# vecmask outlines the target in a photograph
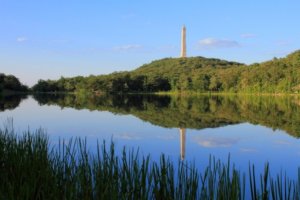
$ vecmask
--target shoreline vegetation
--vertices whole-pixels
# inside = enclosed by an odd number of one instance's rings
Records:
[[[229,158],[227,164],[210,157],[208,166],[200,173],[193,163],[179,160],[177,166],[165,156],[161,154],[160,161],[152,161],[150,156],[141,155],[138,150],[123,149],[121,153],[116,152],[114,143],[107,144],[103,141],[102,145],[98,144],[96,153],[92,154],[88,149],[86,140],[78,138],[67,141],[61,141],[56,145],[51,145],[45,132],[41,129],[32,132],[28,130],[21,134],[16,133],[11,122],[0,130],[0,199],[7,199],[300,199],[300,168],[297,176],[292,179],[281,173],[271,177],[268,163],[265,167],[264,172],[260,174],[255,172],[255,166],[249,164],[249,171],[244,173],[236,169]]]
[[[21,83],[19,80],[19,79],[12,75],[6,75],[2,73],[0,73],[0,95],[9,95],[18,94],[27,93],[29,90],[29,88]]]
[[[96,92],[81,92],[83,91],[77,92],[58,91],[50,92],[45,92],[33,91],[29,89],[25,91],[17,91],[9,90],[0,92],[0,97],[3,96],[25,95],[32,95],[39,94],[44,95],[42,94],[49,95],[76,95],[95,96],[117,95],[148,95],[179,96],[300,96],[300,93],[261,93],[239,92],[205,92],[183,91],[182,92],[176,91],[170,91],[148,92],[134,92],[118,93]]]
[[[272,95],[276,96],[285,95],[296,95],[300,94],[300,49],[290,54],[284,58],[275,58],[269,61],[250,65],[211,58],[198,57],[180,58],[166,58],[146,64],[132,71],[116,72],[106,75],[91,75],[87,77],[80,76],[69,78],[62,77],[57,80],[40,80],[31,88],[21,84],[19,80],[12,75],[8,75],[0,74],[0,94],[9,91],[8,93],[20,92],[37,93],[75,93],[79,94],[84,93],[97,95],[105,93],[124,94],[156,94],[185,95],[208,94],[237,94]]]
[[[71,78],[66,78],[62,77],[57,80],[39,80],[37,84],[32,87],[32,91],[37,92],[64,92],[91,93],[95,94],[100,93],[164,93],[175,94],[212,93],[230,93],[263,94],[273,94],[277,95],[290,94],[299,94],[300,90],[300,50],[290,54],[284,58],[275,58],[270,61],[248,65],[240,63],[211,58],[198,57],[178,58],[167,58],[151,62],[131,71],[120,72],[116,72],[106,75],[91,75],[87,77],[79,76]]]
[[[169,91],[171,92],[166,91],[168,92],[162,92],[148,93],[149,94],[160,95],[164,95],[183,96],[299,96],[300,94],[300,93],[258,93],[240,92],[234,92],[236,93],[230,92],[195,92],[191,91],[179,92],[175,92]]]

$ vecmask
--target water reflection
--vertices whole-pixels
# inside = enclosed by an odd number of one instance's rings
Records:
[[[12,110],[19,106],[22,100],[27,98],[27,95],[23,94],[24,95],[20,94],[22,95],[7,95],[1,96],[0,94],[0,112],[7,110]]]
[[[247,171],[249,161],[263,168],[266,161],[272,163],[272,170],[288,169],[292,177],[294,172],[299,165],[300,145],[298,138],[300,134],[300,102],[298,97],[236,96],[178,96],[128,95],[106,96],[61,95],[36,95],[25,100],[26,97],[9,97],[1,99],[2,111],[0,115],[0,121],[4,122],[8,118],[13,118],[16,129],[21,133],[28,128],[35,130],[40,127],[45,128],[52,144],[57,144],[60,138],[67,139],[76,137],[87,138],[91,151],[96,150],[97,141],[108,141],[112,139],[116,142],[120,153],[122,147],[140,149],[146,155],[151,154],[152,159],[159,161],[159,156],[163,153],[176,161],[179,158],[188,161],[195,161],[197,166],[206,166],[209,156],[213,155],[227,162],[228,154],[232,155],[233,162]],[[19,105],[18,109],[12,109]]]
[[[35,95],[34,98],[42,105],[57,105],[63,108],[69,107],[77,109],[87,109],[92,110],[107,111],[118,114],[128,114],[133,115],[143,120],[162,127],[173,128],[181,128],[198,129],[219,127],[234,124],[248,122],[252,124],[258,124],[269,127],[273,129],[280,129],[295,137],[300,137],[300,101],[298,97],[286,97],[260,96],[194,96],[190,97],[176,96],[148,95],[126,95],[104,96],[92,96],[68,95]]]
[[[63,108],[74,108],[78,110],[85,109],[91,110],[106,111],[117,114],[132,115],[144,121],[163,127],[179,129],[180,149],[180,158],[183,160],[186,156],[186,129],[198,129],[222,127],[227,125],[244,123],[259,124],[270,128],[283,130],[290,135],[298,138],[300,135],[300,102],[299,97],[285,97],[259,96],[188,96],[190,97],[178,96],[150,95],[136,95],[92,96],[59,94],[55,95],[39,95],[35,94],[34,99],[41,105],[54,105]],[[198,137],[196,142],[203,147],[229,147],[235,140],[222,137],[214,138],[212,136]],[[0,97],[0,111],[11,110],[19,106],[20,102],[28,97],[24,95],[16,95],[10,96]]]
[[[185,153],[186,137],[186,130],[187,129],[183,128],[178,129],[180,130],[180,156],[181,160],[184,160],[185,158]]]

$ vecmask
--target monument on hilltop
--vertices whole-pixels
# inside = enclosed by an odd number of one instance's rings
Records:
[[[186,56],[186,27],[184,26],[182,27],[181,40],[181,58],[185,58]]]

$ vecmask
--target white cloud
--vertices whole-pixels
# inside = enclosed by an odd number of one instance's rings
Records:
[[[140,137],[134,134],[124,133],[122,134],[114,136],[119,139],[126,140],[137,140],[142,139]]]
[[[178,50],[178,47],[174,45],[165,45],[157,47],[157,50],[165,52],[170,52],[171,51]]]
[[[249,38],[254,38],[258,36],[255,34],[249,33],[245,33],[240,35],[242,36],[240,37],[248,39]]]
[[[274,142],[276,143],[274,144],[281,145],[290,145],[290,142],[283,140],[278,140]]]
[[[227,48],[238,47],[240,46],[238,42],[233,40],[221,39],[210,38],[206,38],[201,40],[200,40],[198,44],[199,44],[199,47],[204,48]]]
[[[202,137],[197,136],[199,137],[195,137],[196,142],[200,145],[204,147],[211,148],[229,147],[237,143],[238,141],[238,139],[236,138],[229,138],[211,137],[206,137],[200,136]]]
[[[121,15],[121,19],[125,20],[129,20],[135,18],[137,15],[133,13],[129,13],[127,14]]]
[[[257,152],[257,150],[256,149],[248,148],[241,148],[240,151],[242,152],[249,153],[253,152]]]
[[[142,48],[142,45],[136,44],[129,44],[127,45],[117,46],[113,48],[114,50],[119,51],[128,51],[140,49]]]
[[[273,57],[283,57],[291,53],[289,52],[291,51],[280,50],[276,50],[276,51],[264,53],[267,55]]]
[[[19,37],[15,40],[17,40],[17,42],[24,42],[28,40],[26,37],[22,36],[23,37]]]
[[[50,43],[59,44],[63,44],[71,42],[69,41],[71,40],[63,39],[54,39],[56,40],[51,40]]]
[[[157,136],[158,139],[163,140],[173,140],[177,139],[175,135],[174,134],[170,135],[164,135],[166,134]]]
[[[291,42],[286,40],[280,40],[282,41],[277,41],[276,44],[278,46],[287,46],[291,44]]]

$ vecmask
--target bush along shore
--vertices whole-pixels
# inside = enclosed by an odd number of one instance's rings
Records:
[[[209,164],[201,174],[192,163],[179,161],[177,166],[165,156],[161,154],[160,161],[156,162],[152,161],[150,157],[141,155],[136,151],[123,149],[123,153],[117,154],[113,142],[108,145],[104,142],[98,145],[96,153],[92,154],[88,150],[86,141],[81,139],[74,139],[67,142],[62,141],[57,145],[50,145],[47,135],[42,129],[32,132],[28,131],[17,135],[12,127],[7,126],[0,130],[0,199],[120,199],[300,199],[300,173],[298,179],[292,180],[281,174],[271,177],[269,175],[269,167],[266,163],[264,174],[256,175],[254,166],[249,166],[249,172],[243,173],[234,168],[230,162],[226,163],[210,158]]]

